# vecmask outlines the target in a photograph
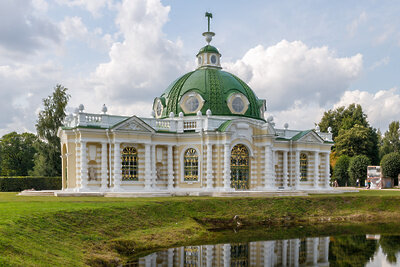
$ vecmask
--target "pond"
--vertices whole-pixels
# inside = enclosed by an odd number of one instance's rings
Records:
[[[374,234],[364,234],[360,235],[345,235],[274,240],[247,242],[212,244],[180,247],[152,253],[148,255],[131,261],[124,266],[130,267],[137,266],[230,266],[372,266],[400,266],[400,235],[394,235],[384,234],[380,235]]]

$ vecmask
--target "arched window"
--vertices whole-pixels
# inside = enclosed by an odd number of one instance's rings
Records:
[[[127,147],[123,149],[122,154],[122,180],[137,181],[138,181],[138,155],[137,150],[133,147]]]
[[[307,169],[308,165],[308,158],[306,154],[305,153],[301,153],[300,158],[300,181],[307,181],[308,171]]]
[[[198,181],[198,155],[196,150],[192,148],[190,148],[185,151],[184,156],[184,181]]]

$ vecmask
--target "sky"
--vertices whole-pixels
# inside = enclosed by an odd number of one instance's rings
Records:
[[[206,44],[202,33],[207,30],[207,20],[203,13],[212,12],[211,30],[216,33],[212,43],[222,54],[221,62],[224,70],[236,74],[252,88],[258,97],[267,101],[267,116],[273,116],[277,127],[281,129],[286,122],[290,129],[311,129],[318,123],[325,111],[354,103],[360,104],[367,115],[371,126],[386,131],[390,122],[400,119],[400,2],[396,0],[334,1],[320,1],[316,0],[290,1],[239,0],[235,1],[138,0],[1,0],[0,5],[0,135],[13,131],[22,132],[27,131],[34,132],[38,112],[43,109],[42,100],[51,94],[57,83],[66,86],[71,97],[66,112],[73,112],[79,104],[84,104],[86,112],[100,113],[104,103],[107,107],[109,114],[145,117],[150,117],[153,99],[161,94],[178,77],[195,68],[195,56],[200,48]]]

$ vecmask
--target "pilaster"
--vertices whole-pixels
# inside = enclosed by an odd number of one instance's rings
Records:
[[[121,155],[120,142],[114,142],[114,183],[113,190],[116,191],[120,190],[120,186],[122,178],[121,163]]]
[[[84,141],[81,141],[80,144],[80,174],[81,182],[80,189],[81,191],[87,188],[88,180],[88,176],[87,159],[87,155],[86,144],[88,144]]]
[[[167,151],[168,161],[168,190],[172,190],[174,188],[174,184],[173,167],[173,147],[172,145],[168,145]]]
[[[319,153],[320,152],[316,151],[314,153],[314,159],[315,163],[314,168],[314,188],[317,188],[318,187],[319,173]]]
[[[145,188],[146,190],[150,190],[151,188],[151,167],[150,163],[151,157],[151,149],[150,144],[145,144]]]
[[[288,171],[288,153],[287,151],[283,151],[283,188],[286,189],[288,185],[289,180]]]
[[[330,182],[330,153],[328,152],[326,153],[325,154],[325,174],[324,183],[326,188],[329,188]]]
[[[107,163],[107,143],[105,142],[101,142],[101,190],[103,191],[107,189],[108,174]]]
[[[300,175],[301,177],[300,170],[300,152],[301,151],[297,150],[295,152],[295,171],[294,184],[294,188],[296,191],[299,187]]]
[[[224,189],[225,191],[230,190],[230,156],[231,158],[230,151],[230,144],[224,144],[224,182]]]
[[[207,159],[206,163],[207,169],[206,173],[207,185],[207,189],[212,189],[213,187],[213,177],[212,160],[212,144],[208,143],[207,146]]]

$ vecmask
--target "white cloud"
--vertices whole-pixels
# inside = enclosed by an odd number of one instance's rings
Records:
[[[21,1],[0,1],[0,54],[4,57],[12,57],[22,59],[29,55],[33,54],[39,50],[42,50],[55,43],[59,43],[60,39],[58,28],[53,22],[44,16],[37,14],[36,9],[45,8],[45,4],[35,1],[35,7],[29,0],[23,0]]]
[[[294,105],[296,101],[300,100],[303,104],[314,103],[318,103],[322,106],[328,103],[334,103],[339,99],[343,92],[347,90],[352,81],[358,78],[362,70],[362,55],[358,54],[351,57],[338,58],[334,52],[325,47],[310,48],[300,41],[289,42],[284,40],[275,45],[265,48],[261,44],[251,49],[245,54],[243,58],[233,63],[225,64],[226,69],[236,74],[247,82],[260,98],[267,99],[267,104],[270,111],[280,111],[285,110]]]
[[[162,5],[159,0],[125,0],[117,8],[118,12],[116,23],[119,28],[123,41],[113,43],[109,53],[110,62],[100,64],[91,77],[98,101],[105,102],[110,106],[119,106],[119,109],[132,113],[138,111],[135,105],[141,106],[141,102],[152,103],[153,98],[161,94],[173,80],[187,71],[187,60],[183,59],[181,55],[182,46],[180,42],[174,42],[167,39],[162,31],[162,27],[167,21],[170,8]],[[150,105],[145,105],[149,108],[145,111],[139,110],[140,114],[145,113],[146,117],[150,112]]]
[[[57,0],[58,4],[65,5],[69,7],[80,7],[85,9],[91,13],[94,17],[98,17],[101,15],[100,10],[105,7],[112,7],[113,5],[113,0]]]
[[[390,58],[389,57],[385,57],[375,62],[371,65],[369,69],[372,70],[373,70],[382,66],[388,65],[390,61]]]
[[[334,107],[335,108],[342,106],[347,106],[352,103],[360,104],[367,115],[370,123],[373,127],[379,128],[384,131],[387,129],[390,122],[395,120],[399,120],[400,116],[400,96],[396,88],[392,88],[388,90],[381,90],[375,93],[357,90],[353,91],[346,91],[341,98],[340,101],[335,104]]]
[[[364,10],[364,12],[363,12],[347,26],[347,29],[350,36],[353,37],[361,24],[363,24],[367,19],[367,15]]]
[[[51,61],[40,64],[25,64],[1,65],[0,70],[0,96],[0,136],[11,131],[35,131],[35,127],[36,115],[34,111],[41,107],[42,99],[52,93],[52,89],[61,78],[61,69]]]
[[[89,31],[85,24],[82,21],[82,17],[73,16],[75,17],[65,17],[63,21],[60,24],[60,29],[64,37],[67,41],[75,39],[76,40],[85,42],[90,48],[94,49],[107,51],[110,47],[113,41],[111,35],[106,34],[102,37],[102,28],[95,28],[93,31]]]

